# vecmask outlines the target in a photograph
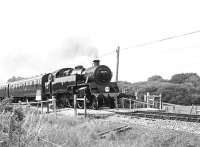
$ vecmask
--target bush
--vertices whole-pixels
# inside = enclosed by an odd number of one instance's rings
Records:
[[[11,98],[7,98],[3,99],[0,103],[0,113],[6,111],[10,111],[11,112],[13,110],[11,105],[9,104],[11,103],[13,99]]]
[[[126,85],[124,86],[128,89],[132,89],[130,91],[132,92],[132,97],[134,96],[133,92],[137,91],[139,99],[143,99],[144,95],[148,92],[151,94],[155,94],[157,95],[162,94],[162,100],[165,102],[173,103],[174,104],[189,105],[193,104],[196,105],[200,104],[200,77],[195,73],[185,73],[183,74],[177,74],[172,76],[171,80],[167,81],[168,80],[162,80],[162,77],[157,75],[155,76],[150,77],[147,82],[140,82],[132,84],[124,84],[121,81],[119,85],[120,89],[121,89],[125,88],[122,86]],[[129,92],[130,93],[126,93],[126,95],[130,95],[131,93]]]

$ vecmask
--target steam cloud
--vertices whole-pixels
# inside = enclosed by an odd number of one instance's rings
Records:
[[[3,59],[2,60],[1,65],[4,69],[3,73],[8,75],[15,76],[22,76],[20,73],[27,72],[27,74],[30,73],[30,76],[34,76],[31,72],[37,73],[38,74],[46,72],[50,72],[59,68],[63,67],[67,67],[69,62],[74,62],[78,59],[81,59],[81,57],[86,57],[90,63],[90,61],[89,60],[98,58],[98,51],[96,47],[92,46],[88,38],[71,38],[66,41],[59,47],[56,49],[54,48],[41,50],[36,52],[40,52],[35,54],[33,50],[23,49],[14,50],[10,53]],[[83,63],[81,63],[75,62],[77,63],[81,65]],[[19,73],[20,70],[21,72]]]
[[[61,58],[66,58],[64,59],[68,58],[72,59],[80,56],[84,56],[92,58],[98,58],[98,52],[97,48],[91,45],[90,44],[88,39],[84,38],[70,38],[66,43],[65,42],[63,46],[59,51],[59,53]]]

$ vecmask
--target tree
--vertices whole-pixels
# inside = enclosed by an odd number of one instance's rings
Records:
[[[123,88],[125,87],[129,89],[134,92],[137,91],[139,99],[143,99],[144,95],[148,92],[151,94],[156,94],[154,95],[162,94],[162,100],[165,102],[176,104],[186,105],[197,104],[195,105],[200,104],[200,78],[198,74],[194,73],[183,73],[179,74],[174,74],[170,80],[163,80],[162,76],[156,75],[153,76],[147,79],[149,80],[145,82],[139,82],[131,84],[132,83],[125,84],[124,85],[122,81],[118,86]],[[134,95],[134,94],[135,93],[131,94]]]
[[[171,83],[175,83],[180,84],[185,82],[185,74],[176,74],[172,76],[170,81]]]
[[[24,79],[23,77],[18,77],[12,76],[12,78],[8,79],[7,82],[11,82],[18,81]]]
[[[148,78],[148,81],[164,81],[164,79],[159,75],[155,75],[153,76]]]
[[[195,87],[200,86],[200,77],[195,73],[184,73],[180,74],[177,74],[173,75],[170,81],[172,83],[182,84],[185,83],[191,84]]]
[[[200,78],[195,72],[194,74],[190,74],[185,81],[185,83],[190,83],[195,87],[196,87],[200,86]]]

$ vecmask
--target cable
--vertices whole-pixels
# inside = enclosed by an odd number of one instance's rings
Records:
[[[162,39],[149,42],[148,42],[141,44],[136,45],[132,47],[120,49],[122,50],[126,50],[132,48],[141,47],[149,45],[154,44],[161,42],[170,40],[182,37],[194,34],[199,33],[200,33],[200,30],[196,30],[198,31],[195,31],[183,34],[179,35],[176,35],[168,37]]]
[[[98,57],[101,58],[105,56],[107,56],[116,52],[117,51],[113,51],[105,53]]]
[[[153,41],[140,44],[130,47],[124,48],[123,48],[119,51],[126,50],[134,48],[147,46],[153,44],[155,44],[161,42],[170,40],[183,37],[186,36],[198,33],[200,33],[200,30],[198,30],[191,32],[182,34],[180,35],[176,35],[172,36],[157,40]],[[101,58],[105,56],[107,56],[116,52],[117,51],[113,51],[111,52],[110,52],[103,54],[100,56],[98,57]]]

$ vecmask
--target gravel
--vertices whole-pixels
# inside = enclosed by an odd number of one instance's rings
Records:
[[[105,121],[118,122],[128,124],[133,124],[138,125],[149,128],[158,129],[168,129],[172,130],[179,131],[196,134],[196,135],[200,135],[200,123],[191,122],[187,122],[174,120],[168,120],[156,119],[144,118],[140,117],[126,116],[115,114],[112,113],[107,111],[101,110],[87,110],[88,115],[89,114],[96,115],[108,115],[108,117],[102,118]],[[73,109],[68,109],[57,113],[61,115],[74,116],[74,112]],[[78,113],[82,113],[83,114],[84,109],[78,109]],[[111,115],[112,114],[114,115]]]
[[[143,126],[157,129],[161,129],[161,128],[165,129],[169,129],[173,130],[186,132],[190,133],[194,133],[195,134],[200,135],[200,123],[190,122],[178,121],[174,120],[170,120],[154,119],[145,118],[139,117],[139,118],[127,116],[117,115],[113,115],[115,116],[111,116],[108,118],[107,119],[111,121],[118,121],[130,124],[134,124]]]

